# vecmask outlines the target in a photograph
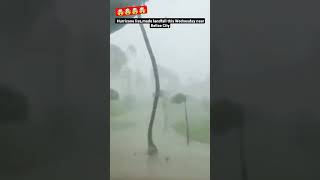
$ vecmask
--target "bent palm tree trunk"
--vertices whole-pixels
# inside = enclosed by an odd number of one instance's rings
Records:
[[[153,141],[152,131],[155,117],[157,107],[160,94],[160,86],[158,70],[156,60],[151,47],[147,34],[143,25],[144,24],[139,24],[147,49],[151,59],[153,69],[155,80],[155,93],[153,105],[150,122],[149,121],[148,133],[147,138],[148,136],[148,154],[150,155],[154,155],[158,153],[157,147],[155,145]],[[138,18],[141,18],[141,15],[138,15]]]
[[[187,145],[189,145],[189,137],[190,139],[189,134],[189,126],[188,117],[187,110],[187,106],[186,102],[187,104],[186,100],[184,103],[185,107],[185,113],[186,127],[186,133],[187,141]]]

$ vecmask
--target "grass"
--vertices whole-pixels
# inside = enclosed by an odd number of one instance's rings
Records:
[[[110,116],[113,117],[121,116],[127,114],[129,111],[136,110],[136,107],[140,107],[139,106],[133,98],[129,96],[128,98],[127,96],[119,100],[111,101],[110,102]]]
[[[202,105],[201,107],[201,102],[195,101],[188,101],[187,106],[188,110],[189,122],[189,126],[190,140],[208,144],[210,143],[210,112],[207,107],[205,109]],[[169,111],[170,117],[178,120],[174,125],[173,127],[178,134],[183,136],[186,137],[186,129],[184,109],[183,105],[175,105],[171,107],[170,106]]]
[[[110,128],[113,130],[124,130],[132,127],[135,126],[135,122],[133,122],[127,121],[122,118],[118,118],[123,116],[125,117],[129,111],[129,109],[125,104],[123,101],[113,101],[111,102],[110,111],[110,115],[111,119],[110,124]]]
[[[210,143],[210,123],[209,119],[205,118],[206,119],[201,118],[198,123],[190,123],[189,128],[190,136],[190,140],[208,144]],[[186,129],[185,120],[179,120],[174,126],[175,131],[179,134],[185,137],[186,137]]]
[[[124,105],[124,103],[120,101],[112,101],[110,104],[110,113],[111,117],[114,117],[126,114],[128,110],[127,109]]]

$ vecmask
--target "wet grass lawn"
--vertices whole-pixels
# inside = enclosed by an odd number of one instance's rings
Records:
[[[196,141],[209,144],[210,142],[210,113],[205,111],[201,108],[199,108],[198,104],[193,104],[189,106],[193,111],[188,113],[189,115],[189,119],[190,141]],[[125,102],[119,101],[114,101],[116,102],[111,102],[111,106],[110,110],[111,120],[110,124],[112,130],[125,130],[135,126],[135,122],[129,121],[128,113],[130,110],[130,120],[137,113],[142,113],[142,110],[138,108],[133,110],[131,107],[127,107]],[[169,118],[179,119],[173,126],[174,129],[179,135],[186,136],[186,128],[183,108],[178,106],[171,106],[169,112]],[[156,115],[161,115],[162,110],[160,106],[158,110],[161,113]],[[133,113],[131,112],[136,111]]]
[[[196,141],[209,144],[210,142],[210,123],[209,119],[202,119],[197,123],[190,123],[189,128],[190,136],[190,140],[192,141]],[[181,120],[174,124],[174,128],[177,133],[185,137],[186,135],[186,129],[185,120]]]
[[[125,105],[124,107],[124,103],[120,101],[114,101],[116,102],[111,102],[110,111],[111,118],[110,119],[110,126],[112,130],[124,130],[135,126],[135,123],[133,122],[127,121],[123,118],[120,118],[120,116],[125,116],[129,110],[128,109]]]

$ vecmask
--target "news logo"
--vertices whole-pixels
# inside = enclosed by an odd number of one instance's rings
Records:
[[[116,8],[115,11],[116,16],[133,16],[141,14],[147,14],[148,10],[147,6],[143,5],[145,6],[131,6],[119,8]]]

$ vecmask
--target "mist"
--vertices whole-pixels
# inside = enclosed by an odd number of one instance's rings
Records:
[[[172,24],[171,28],[165,29],[151,29],[147,26],[146,30],[153,46],[155,55],[158,60],[159,65],[170,68],[174,67],[174,71],[176,72],[183,82],[187,82],[191,78],[195,80],[204,80],[209,76],[210,70],[210,21],[209,0],[201,0],[197,3],[201,5],[195,10],[193,5],[181,0],[172,1],[168,0],[162,1],[151,1],[147,3],[150,12],[142,17],[149,18],[179,17],[186,18],[206,18],[206,23],[201,25],[187,24]],[[145,75],[150,75],[151,65],[142,36],[141,32],[137,24],[128,24],[122,29],[110,36],[110,42],[120,47],[121,49],[126,50],[129,45],[134,45],[137,50],[137,61],[135,61],[137,68],[140,68]]]

